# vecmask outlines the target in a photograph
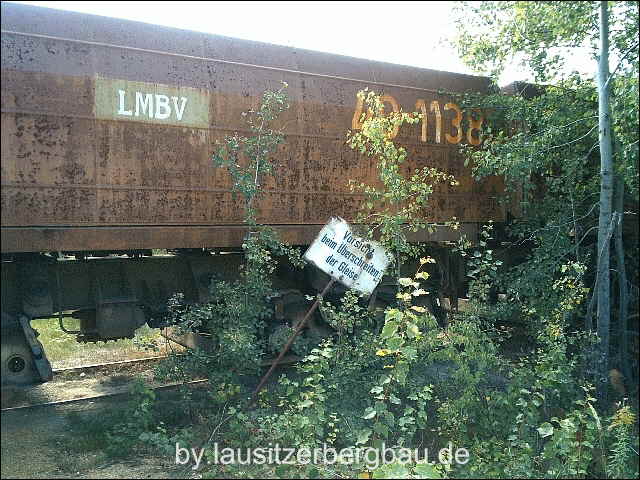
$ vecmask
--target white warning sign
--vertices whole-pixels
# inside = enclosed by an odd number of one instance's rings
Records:
[[[353,235],[347,222],[341,218],[332,218],[323,228],[305,253],[304,259],[348,287],[369,294],[373,291],[381,279],[389,262],[386,252],[378,242],[361,238]]]

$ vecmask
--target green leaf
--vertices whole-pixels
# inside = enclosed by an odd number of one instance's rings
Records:
[[[414,424],[415,422],[414,418],[412,417],[402,416],[398,421],[398,425],[399,427],[403,427],[406,425]]]
[[[371,407],[367,407],[367,408],[363,417],[361,418],[366,419],[370,419],[376,416],[377,412]]]
[[[415,347],[407,346],[400,349],[401,353],[405,356],[407,360],[411,361],[416,359],[417,357],[417,350]]]
[[[410,478],[410,473],[408,469],[403,465],[398,462],[390,464],[384,465],[376,469],[373,473],[372,478],[377,479],[397,479]]]
[[[386,343],[387,347],[392,350],[398,350],[404,343],[404,339],[400,337],[394,337],[386,339]]]
[[[409,293],[404,292],[400,292],[396,294],[396,298],[409,302],[411,299],[411,294]]]
[[[395,424],[395,416],[392,412],[388,411],[384,412],[384,418],[385,422],[389,427],[393,428]]]
[[[280,478],[284,478],[287,477],[289,466],[287,465],[280,465],[276,466],[275,471],[276,475]]]
[[[309,466],[306,471],[306,476],[309,478],[319,478],[320,476],[320,472],[317,468],[313,466]]]
[[[395,373],[398,383],[403,384],[405,383],[409,368],[408,364],[405,362],[397,364]]]
[[[438,479],[443,478],[440,472],[436,469],[434,465],[426,463],[420,463],[415,466],[414,471],[414,478],[427,479]]]
[[[357,438],[356,445],[359,444],[366,444],[369,439],[372,432],[372,430],[370,429],[364,429],[359,432]]]
[[[410,338],[414,338],[420,335],[420,333],[421,333],[419,329],[416,325],[412,323],[408,323],[407,326],[407,334]]]
[[[400,310],[396,308],[388,309],[385,313],[385,319],[386,321],[393,320],[402,320],[403,316],[403,314]]]
[[[300,409],[303,409],[312,406],[314,402],[311,400],[308,399],[299,404]]]
[[[385,438],[387,438],[390,432],[389,428],[384,424],[380,422],[376,422],[376,423],[373,428],[374,431],[381,436]]]
[[[398,326],[397,322],[393,321],[387,321],[381,333],[381,337],[384,339],[392,337],[397,332]]]
[[[546,437],[553,435],[554,431],[554,426],[547,422],[544,422],[537,430],[541,437],[545,438]]]

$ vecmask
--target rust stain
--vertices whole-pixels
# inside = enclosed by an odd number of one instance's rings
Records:
[[[243,134],[242,112],[258,106],[263,90],[278,88],[282,80],[288,82],[291,107],[281,119],[288,138],[275,157],[275,175],[265,180],[265,192],[258,206],[260,221],[265,224],[299,226],[324,224],[331,215],[351,219],[362,198],[349,192],[348,179],[375,184],[376,168],[372,160],[353,152],[344,143],[346,130],[352,126],[357,91],[367,86],[391,97],[404,111],[413,111],[419,99],[427,105],[437,102],[442,112],[440,131],[435,135],[436,116],[429,112],[425,131],[420,125],[404,126],[396,139],[411,153],[404,171],[432,165],[458,177],[460,187],[438,186],[424,216],[437,223],[455,216],[464,224],[504,218],[494,198],[504,188],[498,178],[477,185],[457,152],[458,145],[446,141],[455,137],[455,111],[444,109],[453,99],[435,91],[439,88],[482,91],[488,84],[488,79],[386,65],[313,52],[295,55],[291,49],[183,32],[158,39],[168,53],[152,53],[58,39],[71,30],[79,40],[89,33],[96,42],[119,43],[115,26],[102,25],[91,19],[84,30],[57,17],[33,25],[19,15],[9,15],[2,28],[27,34],[2,33],[2,228],[19,228],[24,236],[42,227],[74,228],[132,227],[128,239],[139,248],[160,248],[142,227],[217,227],[219,242],[206,236],[208,242],[223,244],[241,236],[223,236],[219,227],[242,225],[241,200],[232,196],[229,175],[210,163],[215,143],[236,130]],[[207,99],[201,118],[207,118],[209,126],[193,122],[182,126],[176,112],[181,97],[175,92],[171,124],[143,123],[118,118],[117,111],[149,114],[149,105],[136,105],[136,88],[141,91],[140,101],[161,101],[142,92],[144,85],[169,85],[173,92],[202,91],[203,95],[188,100]],[[70,235],[57,235],[46,244],[24,239],[29,248],[53,250],[109,249],[124,246],[111,235],[89,235],[70,241]],[[95,116],[96,77],[117,81],[102,102],[117,101],[119,85],[134,85],[108,115]],[[137,24],[125,41],[133,48],[149,48],[147,26]],[[184,56],[180,53],[225,59],[220,63]],[[29,32],[53,36],[46,38],[28,36]],[[3,5],[3,16],[15,7]],[[156,103],[155,116],[165,114]],[[372,70],[377,80],[387,86],[372,81]]]

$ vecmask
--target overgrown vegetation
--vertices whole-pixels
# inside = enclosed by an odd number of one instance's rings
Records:
[[[637,363],[630,353],[629,320],[635,317],[637,329],[638,270],[629,265],[638,265],[638,4],[634,2],[599,2],[481,2],[462,5],[459,11],[459,51],[468,63],[481,71],[499,73],[508,61],[517,56],[533,71],[537,85],[520,84],[512,96],[498,94],[468,99],[467,107],[482,107],[488,116],[483,149],[468,152],[478,178],[496,174],[504,175],[509,189],[520,192],[523,218],[510,227],[516,245],[525,245],[534,250],[526,261],[504,278],[504,285],[516,285],[515,292],[538,313],[534,317],[546,318],[549,310],[539,303],[539,291],[550,286],[555,271],[569,260],[585,266],[585,283],[591,293],[587,309],[572,317],[576,328],[598,332],[598,346],[592,349],[591,367],[600,400],[606,402],[610,370],[620,371],[629,384],[637,385]],[[593,74],[588,77],[567,71],[567,62],[581,48],[593,57]],[[605,65],[599,72],[597,59],[608,55],[614,62],[611,69]],[[528,292],[515,282],[525,282],[534,287]],[[613,155],[608,151],[612,133]],[[610,111],[602,106],[610,99]]]
[[[462,237],[455,250],[466,260],[469,303],[463,311],[451,313],[447,325],[439,324],[423,298],[436,294],[427,284],[434,259],[405,238],[408,230],[430,227],[420,215],[436,182],[455,183],[455,179],[432,168],[421,169],[406,177],[399,173],[408,153],[393,141],[393,132],[420,119],[420,113],[384,113],[380,97],[373,92],[360,92],[369,109],[362,119],[362,129],[347,136],[350,147],[376,159],[380,177],[377,186],[358,184],[353,187],[365,194],[360,221],[369,226],[368,236],[379,238],[397,262],[391,271],[395,298],[379,311],[353,291],[322,305],[322,318],[334,331],[318,345],[307,345],[305,359],[259,394],[255,406],[249,402],[264,356],[282,345],[291,328],[276,336],[271,334],[274,258],[300,265],[299,252],[280,243],[273,232],[259,225],[255,200],[260,193],[260,176],[273,173],[269,159],[283,138],[270,126],[288,106],[285,91],[267,92],[259,109],[249,113],[252,137],[230,136],[214,158],[230,172],[236,189],[243,197],[251,233],[244,244],[246,263],[237,282],[212,282],[210,303],[186,306],[177,296],[169,307],[174,321],[187,331],[207,332],[214,348],[173,359],[162,370],[166,376],[184,379],[196,373],[211,379],[206,399],[185,397],[192,424],[172,430],[159,427],[150,407],[154,399],[141,387],[142,400],[131,420],[112,431],[119,437],[171,449],[179,437],[191,448],[208,447],[203,458],[215,463],[212,447],[261,448],[276,445],[300,448],[390,448],[399,459],[384,466],[349,459],[341,463],[251,466],[211,464],[204,467],[206,476],[237,475],[349,477],[367,472],[375,478],[468,478],[561,477],[638,478],[637,364],[631,358],[628,319],[637,317],[637,237],[624,237],[624,251],[617,253],[618,277],[633,301],[617,309],[608,396],[595,396],[593,345],[599,341],[590,325],[597,258],[593,230],[597,224],[598,162],[592,155],[597,145],[595,88],[591,82],[574,76],[551,87],[536,88],[536,96],[510,95],[466,96],[465,106],[486,112],[483,148],[465,150],[476,177],[503,174],[511,202],[515,193],[521,214],[499,235],[492,224],[485,225],[476,244]],[[480,49],[470,49],[478,39],[463,25],[462,51],[479,66],[506,58],[504,36],[514,35],[525,43],[512,48],[531,53],[534,70],[543,75],[552,65],[529,39],[518,37],[522,24],[551,43],[554,37],[588,39],[593,6],[521,3],[477,6],[477,17],[504,27]],[[637,164],[637,54],[632,53],[621,77],[613,78],[614,92],[632,103],[636,116],[616,100],[617,174],[625,185],[624,218],[637,216],[637,177],[629,174]],[[549,14],[568,13],[558,27],[547,24]],[[512,347],[518,334],[528,348],[515,353]],[[618,29],[638,34],[625,20]],[[420,450],[418,458],[410,458],[407,448]],[[500,262],[518,253],[520,262]],[[612,43],[630,47],[620,37]],[[626,280],[618,273],[626,264]],[[411,273],[400,266],[416,265]],[[438,458],[441,447],[452,447]],[[623,5],[633,16],[638,11]]]
[[[39,340],[43,343],[48,357],[54,368],[62,368],[86,364],[105,363],[112,361],[123,360],[153,356],[164,352],[165,348],[158,330],[145,326],[137,330],[135,338],[131,339],[123,339],[102,343],[78,343],[74,336],[64,333],[59,327],[57,318],[33,320],[33,325],[39,333]],[[67,329],[74,330],[79,328],[79,319],[66,318],[64,323]],[[152,344],[157,346],[157,353],[150,354],[146,347]]]

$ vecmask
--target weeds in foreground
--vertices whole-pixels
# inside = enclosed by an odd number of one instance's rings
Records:
[[[424,184],[430,179],[454,181],[435,172],[419,172],[404,184],[397,170],[407,153],[393,144],[392,131],[417,117],[405,114],[383,115],[379,96],[363,93],[371,109],[361,132],[351,136],[351,146],[378,157],[383,191],[359,185],[370,198],[363,208],[396,260],[396,300],[380,314],[365,307],[365,300],[350,292],[337,303],[324,302],[323,311],[327,323],[338,330],[306,355],[302,362],[259,395],[256,407],[248,407],[252,378],[259,370],[258,362],[265,350],[264,332],[266,320],[272,313],[264,299],[270,294],[271,261],[276,253],[298,257],[254,224],[257,233],[246,241],[247,264],[238,283],[216,285],[212,302],[204,306],[170,305],[174,318],[190,328],[207,328],[216,345],[212,353],[192,352],[186,365],[206,373],[211,380],[204,399],[186,398],[195,414],[192,425],[161,424],[153,394],[140,385],[125,421],[120,421],[103,437],[112,444],[152,448],[169,453],[179,441],[191,447],[206,447],[203,476],[326,477],[350,477],[363,474],[375,478],[395,478],[638,477],[638,419],[633,409],[622,400],[618,405],[598,405],[585,375],[585,363],[580,346],[595,339],[574,330],[575,319],[584,312],[584,264],[570,260],[545,271],[544,281],[538,278],[535,298],[513,288],[507,290],[507,304],[494,301],[492,294],[506,278],[492,248],[492,225],[484,228],[477,249],[463,239],[457,250],[468,262],[470,307],[450,317],[447,327],[439,326],[431,312],[419,303],[421,298],[432,294],[423,283],[429,276],[424,268],[435,260],[425,255],[418,260],[419,268],[409,276],[399,276],[399,265],[417,252],[404,238],[404,226],[421,227],[420,219],[412,219],[421,209],[411,202],[427,203],[430,191]],[[389,447],[399,460],[384,465],[351,458],[333,464],[253,465],[215,465],[214,448],[262,448],[276,444],[287,447],[348,449]],[[500,348],[509,341],[500,325],[506,319],[529,324],[531,350],[513,361]],[[249,223],[255,223],[256,178],[237,171],[239,180],[248,181],[245,194]],[[258,172],[269,172],[260,159],[251,165]],[[419,449],[419,456],[409,457],[403,449]],[[227,152],[244,143],[227,143]],[[417,192],[410,186],[421,184]]]

